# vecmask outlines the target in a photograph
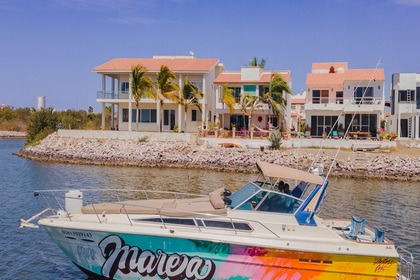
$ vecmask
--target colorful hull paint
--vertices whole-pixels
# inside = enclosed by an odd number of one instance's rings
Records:
[[[339,254],[313,253],[221,243],[167,237],[149,236],[63,229],[50,227],[46,227],[51,236],[66,255],[77,265],[85,270],[108,279],[169,279],[235,279],[332,279],[396,279],[397,258],[357,256]]]

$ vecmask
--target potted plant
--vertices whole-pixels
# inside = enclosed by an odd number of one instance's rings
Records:
[[[389,140],[392,141],[396,139],[398,135],[397,134],[396,132],[392,132],[389,136]]]
[[[343,138],[344,136],[345,131],[342,123],[340,123],[338,127],[338,132],[339,138]]]
[[[327,136],[327,134],[325,130],[326,130],[326,126],[324,126],[323,129],[322,137],[324,140]]]
[[[311,129],[307,124],[305,131],[305,133],[306,137],[311,138]]]
[[[232,138],[235,138],[236,136],[236,123],[231,123],[232,133]]]

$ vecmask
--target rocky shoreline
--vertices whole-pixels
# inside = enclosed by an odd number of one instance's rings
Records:
[[[275,151],[267,150],[236,148],[223,148],[219,147],[213,148],[181,142],[162,142],[123,140],[90,139],[61,137],[55,134],[46,137],[38,146],[24,148],[15,154],[23,157],[35,160],[80,164],[88,164],[118,166],[167,167],[210,169],[223,171],[246,172],[256,172],[255,163],[258,159],[276,164],[280,164],[301,169],[307,171],[317,154],[318,150],[304,149],[286,149]],[[420,181],[420,158],[378,153],[366,153],[362,160],[356,157],[357,153],[343,151],[335,164],[330,176],[340,176],[344,177]],[[335,151],[324,150],[318,158],[317,162],[324,164],[324,173],[328,170],[332,163]]]
[[[26,133],[25,132],[9,131],[1,131],[0,129],[0,139],[24,139],[26,137]]]

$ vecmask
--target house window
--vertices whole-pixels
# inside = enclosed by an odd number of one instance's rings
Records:
[[[399,102],[404,103],[411,103],[415,101],[416,100],[412,100],[415,98],[414,93],[415,95],[415,91],[413,90],[405,90],[403,91],[399,91]]]
[[[135,123],[137,122],[137,109],[132,109],[132,122]]]
[[[247,94],[255,96],[256,94],[256,85],[244,85],[244,94]]]
[[[143,123],[156,123],[157,119],[156,120],[157,113],[156,109],[141,109],[140,112],[140,122]]]
[[[128,122],[129,118],[129,113],[128,109],[122,109],[122,122]]]
[[[336,116],[312,116],[311,119],[311,135],[316,136],[322,136],[323,133],[330,133],[331,129],[336,130],[337,128],[337,121],[338,117]]]
[[[227,88],[233,90],[233,93],[232,93],[236,101],[236,103],[239,103],[240,102],[241,88],[239,87],[229,87]]]
[[[354,97],[356,104],[372,104],[373,102],[373,87],[356,87],[354,93]]]
[[[191,81],[192,84],[196,85],[199,91],[202,92],[203,92],[203,82],[201,81]]]
[[[320,90],[313,90],[312,93],[312,103],[317,104],[321,103],[320,102],[321,92]]]
[[[419,109],[420,109],[420,87],[417,87],[416,90],[416,108]]]
[[[328,90],[322,90],[321,93],[321,103],[324,104],[329,103],[329,94]]]
[[[129,90],[129,82],[122,82],[121,85],[121,91],[127,93]]]
[[[376,129],[377,125],[377,115],[373,114],[357,114],[353,117],[353,115],[349,114],[348,114],[346,115],[345,116],[345,126],[346,130],[350,125],[350,129],[349,131],[355,131],[370,132],[372,137],[376,137],[376,133],[377,133]],[[352,119],[353,118],[353,122],[350,124],[350,123]]]
[[[200,121],[202,120],[201,113],[200,114],[199,110],[192,110],[191,113],[192,113],[191,116],[191,121]]]
[[[343,92],[341,91],[337,91],[336,94],[336,104],[343,104]]]

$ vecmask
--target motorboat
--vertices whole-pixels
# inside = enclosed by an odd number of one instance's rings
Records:
[[[380,229],[367,226],[364,219],[352,216],[345,220],[337,219],[323,219],[316,214],[321,210],[328,185],[328,179],[319,175],[284,166],[258,161],[257,166],[259,173],[258,178],[232,193],[223,186],[206,195],[194,195],[187,193],[141,190],[94,190],[90,189],[68,190],[35,190],[35,196],[44,198],[49,208],[27,220],[21,220],[21,227],[32,227],[43,226],[58,246],[71,261],[85,273],[98,279],[414,279],[413,257],[410,253],[396,246]],[[279,186],[291,185],[290,191],[284,191]],[[31,222],[38,218],[38,225]]]

